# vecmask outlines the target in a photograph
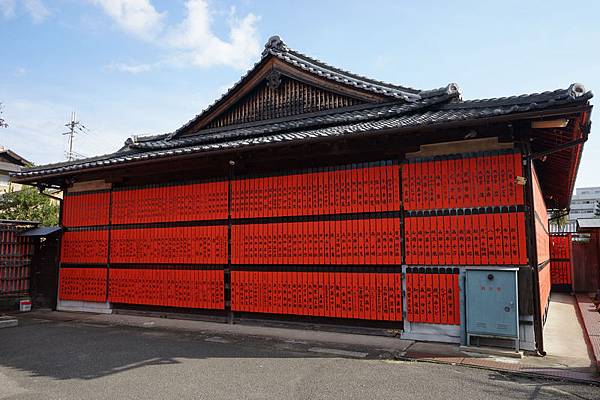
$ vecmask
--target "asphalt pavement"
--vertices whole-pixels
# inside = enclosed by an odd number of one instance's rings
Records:
[[[217,336],[209,332],[177,332],[137,327],[112,326],[79,321],[57,321],[27,319],[20,321],[20,327],[0,329],[0,399],[294,399],[487,399],[600,399],[600,388],[596,386],[517,376],[488,370],[416,362],[394,361],[386,351],[364,351],[301,341],[249,336]]]

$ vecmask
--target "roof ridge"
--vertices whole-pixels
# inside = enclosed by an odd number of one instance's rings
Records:
[[[202,115],[211,109],[226,97],[246,79],[265,59],[268,55],[272,55],[300,68],[307,70],[312,73],[334,81],[361,89],[385,95],[394,98],[401,98],[407,101],[414,101],[420,99],[420,93],[426,93],[433,90],[422,90],[385,82],[364,76],[336,67],[330,65],[322,61],[313,58],[295,50],[290,49],[279,36],[275,35],[270,37],[266,43],[260,59],[245,72],[234,84],[200,112],[176,130],[170,134],[170,139],[187,128]],[[327,73],[317,70],[319,68],[328,70],[335,74],[344,76],[351,79],[336,79],[332,76],[327,76]],[[317,68],[307,66],[303,67],[298,60],[300,60],[305,63],[314,64]],[[297,60],[287,60],[286,57],[291,58],[295,58]],[[367,83],[361,86],[359,82]],[[352,84],[351,80],[357,81]]]
[[[423,90],[396,84],[375,79],[346,70],[329,64],[321,60],[314,58],[296,50],[290,48],[278,35],[275,35],[270,37],[265,45],[265,48],[262,54],[263,57],[270,53],[279,52],[284,52],[289,53],[298,57],[303,58],[308,61],[322,67],[338,73],[348,75],[352,77],[379,85],[410,92],[417,94]]]
[[[228,140],[233,132],[237,133],[237,138],[249,138],[267,133],[288,133],[316,126],[322,127],[339,125],[341,123],[351,123],[380,120],[389,117],[403,115],[435,105],[452,98],[452,93],[441,96],[428,98],[420,102],[404,103],[397,102],[373,105],[366,107],[360,107],[346,108],[334,113],[313,113],[309,116],[305,114],[300,118],[296,118],[289,120],[284,119],[267,123],[248,126],[230,126],[219,128],[200,134],[165,141],[157,140],[156,142],[132,143],[130,147],[138,149],[171,148],[187,144],[210,143]]]
[[[574,83],[565,89],[558,89],[540,92],[526,93],[515,95],[487,98],[462,100],[459,102],[449,103],[442,106],[447,109],[463,108],[468,107],[470,108],[485,107],[491,104],[498,105],[518,104],[526,100],[531,101],[531,99],[545,100],[551,98],[556,98],[557,95],[561,95],[576,100],[581,99],[582,100],[591,98],[594,94],[590,91],[587,91],[583,85],[578,83]]]

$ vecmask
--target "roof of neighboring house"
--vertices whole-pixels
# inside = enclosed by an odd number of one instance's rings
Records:
[[[8,149],[6,149],[2,147],[0,147],[0,161],[2,161],[20,166],[24,166],[31,165],[31,162],[30,162],[16,153]]]
[[[584,219],[577,219],[577,223],[580,229],[581,228],[600,228],[600,218],[586,218]]]
[[[43,237],[48,236],[52,234],[60,232],[62,228],[58,226],[49,227],[45,226],[39,226],[20,233],[20,236],[37,237]]]

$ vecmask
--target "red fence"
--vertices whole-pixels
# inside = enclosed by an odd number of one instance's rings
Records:
[[[545,320],[547,310],[549,302],[552,282],[551,281],[551,269],[552,265],[551,263],[544,266],[539,272],[539,287],[540,303],[542,320],[546,321]]]
[[[327,271],[323,272],[289,271],[256,271],[234,270],[231,274],[231,298],[233,311],[313,316],[391,321],[402,321],[402,289],[400,273],[364,273]]]
[[[113,188],[110,192],[70,195],[65,197],[65,225],[69,227],[94,226],[90,229],[72,229],[63,235],[62,262],[70,269],[61,280],[61,298],[84,300],[94,298],[93,281],[81,293],[74,289],[85,279],[93,280],[91,263],[109,266],[106,291],[110,302],[190,308],[225,309],[225,265],[231,268],[231,309],[235,311],[389,321],[402,321],[401,265],[410,265],[406,288],[410,322],[457,325],[460,319],[458,269],[447,266],[486,265],[527,265],[525,220],[521,154],[511,150],[418,159],[403,163],[389,161],[292,171],[272,176],[246,176],[228,180],[179,184]],[[87,206],[101,210],[96,216]]]
[[[23,229],[16,225],[8,223],[0,223],[0,297],[6,296],[25,295],[29,293],[30,288],[31,268],[31,264],[34,248],[31,238],[19,236],[19,234]]]
[[[456,325],[460,324],[459,268],[432,268],[426,267],[413,268],[409,267],[406,271],[406,292],[407,320],[413,322],[440,324],[449,324]]]
[[[550,248],[551,272],[551,279],[552,285],[571,285],[573,281],[572,278],[572,259],[571,244],[572,238],[571,234],[551,234],[549,240]]]

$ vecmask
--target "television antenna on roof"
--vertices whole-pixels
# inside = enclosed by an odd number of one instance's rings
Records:
[[[64,125],[70,130],[62,135],[69,135],[69,149],[67,153],[66,153],[68,161],[72,161],[83,156],[82,154],[73,151],[73,144],[74,138],[76,134],[84,134],[89,132],[89,129],[79,121],[78,122],[76,112],[71,112],[71,121]]]

